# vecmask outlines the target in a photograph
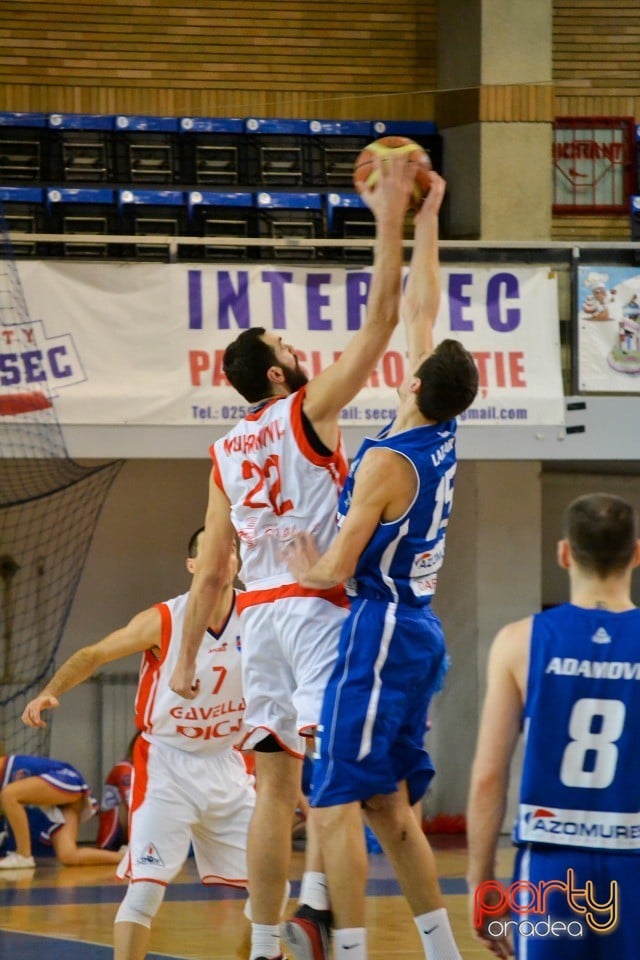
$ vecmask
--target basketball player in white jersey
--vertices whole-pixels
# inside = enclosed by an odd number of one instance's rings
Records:
[[[399,318],[404,218],[414,186],[414,169],[405,156],[376,164],[380,177],[374,190],[362,194],[376,218],[376,243],[366,319],[337,361],[308,383],[293,348],[275,332],[257,328],[244,331],[225,351],[224,368],[228,380],[252,406],[250,413],[210,449],[213,457],[202,559],[190,590],[180,662],[170,685],[187,699],[193,696],[194,667],[208,610],[220,597],[228,548],[236,531],[239,536],[246,593],[242,596],[243,678],[246,700],[244,747],[256,750],[257,802],[249,833],[249,885],[253,917],[251,958],[275,958],[281,955],[279,932],[280,894],[288,874],[291,851],[290,826],[299,793],[306,735],[312,734],[318,721],[323,689],[335,658],[340,626],[347,610],[342,585],[330,590],[301,590],[289,572],[283,549],[297,531],[312,529],[325,548],[334,536],[339,489],[346,476],[346,463],[338,425],[340,412],[365,384],[386,347]]]
[[[141,731],[133,751],[134,774],[131,796],[129,849],[117,872],[131,881],[117,914],[114,929],[114,960],[145,960],[149,946],[151,922],[160,907],[166,887],[183,867],[192,842],[200,878],[204,884],[224,884],[243,888],[247,886],[246,842],[249,822],[255,803],[254,783],[234,745],[238,737],[244,708],[241,680],[240,641],[237,594],[233,587],[238,568],[237,551],[233,543],[227,558],[219,618],[209,618],[195,668],[200,688],[192,703],[188,704],[169,689],[168,681],[176,662],[188,594],[184,594],[140,612],[126,625],[95,644],[80,649],[63,664],[41,693],[26,706],[22,720],[30,727],[45,727],[41,712],[59,706],[59,696],[88,678],[105,664],[136,653],[143,653],[135,705],[136,724]],[[198,566],[202,529],[191,537],[186,568],[193,574]],[[237,954],[247,957],[249,934],[247,925]]]

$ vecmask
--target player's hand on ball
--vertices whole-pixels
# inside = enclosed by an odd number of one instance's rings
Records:
[[[431,186],[424,200],[415,217],[416,222],[424,218],[438,214],[446,191],[446,182],[438,173],[432,170],[429,175]]]

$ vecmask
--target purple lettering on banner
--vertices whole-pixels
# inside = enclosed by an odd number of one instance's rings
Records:
[[[249,327],[249,278],[248,271],[237,271],[237,291],[233,285],[231,274],[225,270],[220,270],[217,275],[218,283],[218,329],[230,329],[229,313],[234,313],[238,328],[245,329]]]
[[[368,272],[354,272],[346,274],[346,298],[347,320],[347,330],[352,331],[360,329],[362,325],[364,311],[366,307],[372,275]]]
[[[521,312],[519,307],[508,308],[503,313],[501,309],[501,300],[520,300],[519,286],[517,277],[510,273],[504,272],[493,275],[489,280],[487,290],[487,313],[489,326],[497,332],[511,332],[519,326],[521,318]]]
[[[72,372],[71,366],[67,363],[63,366],[59,361],[58,357],[62,358],[67,356],[67,351],[66,346],[62,346],[53,347],[48,350],[49,365],[52,373],[55,378],[61,378],[70,376]]]
[[[307,285],[306,289],[307,295],[308,330],[332,330],[332,321],[329,319],[323,319],[321,315],[322,307],[330,304],[330,299],[328,295],[321,292],[321,285],[331,283],[331,274],[309,274],[307,277]]]
[[[272,329],[286,329],[286,313],[284,293],[284,286],[288,283],[292,283],[294,275],[290,272],[278,271],[263,271],[261,275],[262,281],[271,285],[272,317],[273,321],[272,325]]]
[[[463,312],[464,308],[471,306],[471,296],[463,295],[463,288],[471,284],[473,278],[472,274],[460,274],[452,273],[449,277],[448,297],[449,301],[450,319],[450,329],[453,331],[472,331],[474,328],[473,321],[464,319]]]
[[[188,295],[189,317],[189,329],[196,330],[201,330],[203,325],[202,298],[202,275],[200,270],[188,270]]]
[[[46,381],[46,374],[42,366],[42,352],[39,350],[33,350],[22,353],[22,360],[24,365],[26,378],[27,383]]]

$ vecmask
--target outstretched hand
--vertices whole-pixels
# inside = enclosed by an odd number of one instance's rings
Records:
[[[42,711],[59,707],[59,701],[55,696],[42,694],[38,696],[29,702],[25,708],[22,715],[22,720],[25,725],[35,728],[45,728],[47,725],[41,716]]]
[[[376,174],[374,186],[369,187],[362,181],[356,185],[362,199],[371,210],[378,221],[390,216],[403,220],[413,193],[415,182],[415,164],[411,163],[404,152],[398,155],[388,154],[383,158],[376,155],[373,159],[373,169]]]

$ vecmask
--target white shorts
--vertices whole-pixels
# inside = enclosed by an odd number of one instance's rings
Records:
[[[304,735],[312,735],[319,720],[325,687],[336,660],[341,627],[349,610],[320,597],[286,597],[269,602],[246,606],[241,615],[243,688],[246,704],[241,745],[243,749],[251,749],[270,732],[288,752],[301,757],[305,754]]]
[[[118,877],[168,884],[182,868],[192,843],[199,875],[203,883],[247,887],[246,851],[248,827],[255,803],[254,782],[237,750],[230,748],[216,754],[203,756],[155,742],[151,743],[143,736],[136,745],[131,800],[129,848],[117,871]]]

